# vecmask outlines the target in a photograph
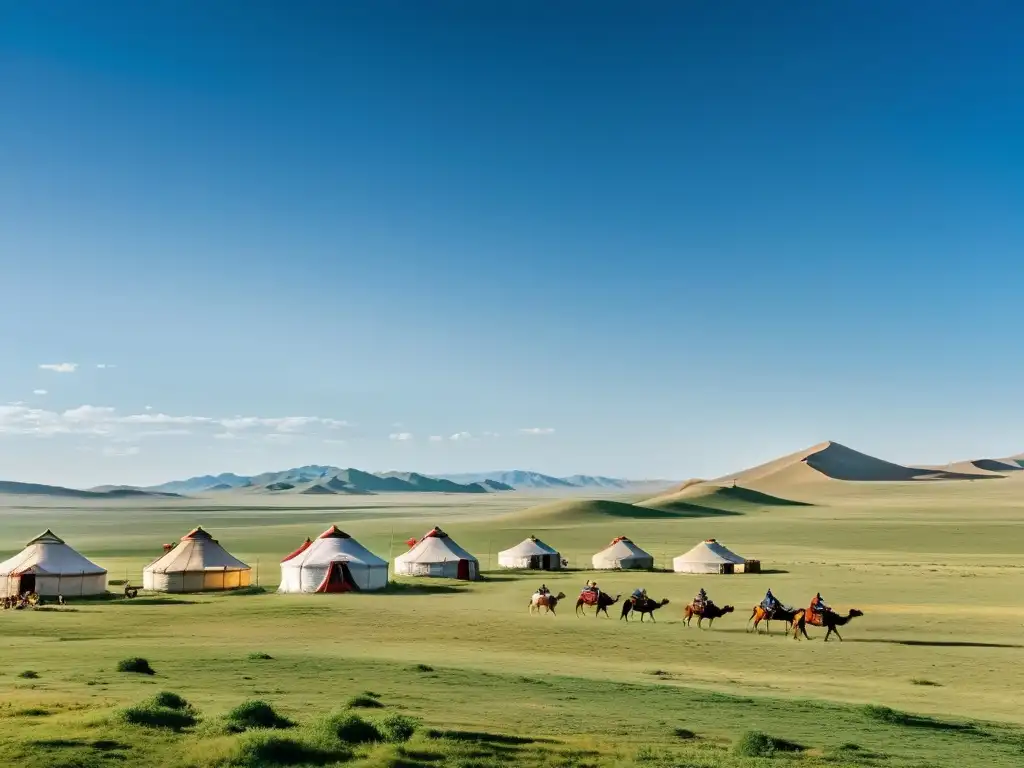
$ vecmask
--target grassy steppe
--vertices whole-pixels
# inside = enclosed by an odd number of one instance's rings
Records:
[[[1024,758],[1019,690],[1024,682],[1024,570],[1017,560],[1024,541],[1023,483],[999,481],[918,486],[832,483],[802,506],[765,503],[723,494],[695,495],[678,514],[650,516],[651,511],[520,496],[288,499],[288,508],[250,497],[100,506],[26,503],[1,510],[0,553],[10,553],[48,526],[118,578],[140,579],[142,565],[199,522],[238,556],[259,567],[260,584],[273,590],[279,576],[277,561],[303,539],[336,523],[383,556],[400,553],[404,540],[439,524],[487,565],[496,566],[496,553],[534,532],[580,567],[615,535],[625,534],[655,555],[660,567],[704,537],[715,536],[743,555],[760,558],[768,574],[724,577],[613,573],[596,575],[605,591],[626,593],[639,585],[670,601],[654,624],[574,617],[571,600],[554,616],[528,616],[527,597],[541,580],[573,597],[592,572],[538,576],[490,572],[482,583],[416,582],[376,595],[321,596],[232,595],[141,598],[135,601],[76,602],[67,610],[1,613],[0,763],[26,766],[300,764],[430,765],[768,765],[782,761],[834,765],[1019,765]],[[837,609],[858,608],[866,613],[843,630],[845,643],[797,642],[780,634],[757,637],[744,632],[749,609],[769,586],[786,601],[804,604],[818,588]],[[425,724],[407,745],[324,746],[320,718],[367,689],[379,695],[383,710],[411,715]],[[226,732],[223,715],[252,697],[266,701],[296,726],[279,732],[289,740],[274,762],[258,762],[275,750],[251,734]],[[116,713],[163,690],[178,693],[194,707],[198,723],[180,732],[125,724]],[[700,586],[738,610],[705,632],[679,624],[682,606]],[[770,759],[737,755],[733,744],[751,729],[807,748]],[[155,676],[116,672],[117,662],[132,655],[150,660]]]

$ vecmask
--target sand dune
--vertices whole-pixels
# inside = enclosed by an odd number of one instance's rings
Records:
[[[991,479],[1003,476],[967,463],[970,467],[918,467],[902,465],[876,458],[834,442],[828,441],[763,464],[709,481],[713,485],[766,487],[770,489],[786,488],[790,486],[837,480],[852,482],[892,482]]]
[[[813,506],[807,502],[784,498],[741,486],[733,487],[729,485],[724,486],[708,483],[686,485],[683,489],[658,496],[639,503],[638,506],[676,512],[692,512],[697,508],[726,512],[744,513],[772,507]]]
[[[514,512],[502,517],[503,523],[512,523],[554,525],[576,525],[595,522],[634,519],[669,519],[683,516],[674,512],[608,500],[579,500],[573,499],[544,504]]]

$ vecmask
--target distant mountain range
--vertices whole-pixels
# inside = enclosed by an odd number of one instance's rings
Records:
[[[385,493],[433,493],[478,494],[524,490],[575,490],[588,489],[633,490],[644,488],[667,488],[672,481],[640,481],[589,475],[558,477],[522,470],[444,475],[426,475],[421,473],[393,471],[377,473],[325,465],[308,465],[250,476],[231,473],[198,476],[147,487],[120,485],[105,485],[83,490],[50,485],[0,481],[0,495],[30,495],[90,499],[110,499],[140,497],[175,497],[225,492],[272,494],[335,495],[369,495]]]
[[[189,494],[234,490],[257,492],[319,494],[364,494],[421,492],[442,493],[484,493],[531,489],[580,489],[593,488],[626,490],[636,487],[668,487],[672,481],[635,481],[608,477],[581,475],[558,477],[520,470],[442,475],[426,475],[421,473],[396,471],[372,473],[352,468],[345,469],[324,465],[308,465],[285,470],[248,476],[231,473],[207,475],[172,481],[143,489],[147,491]]]

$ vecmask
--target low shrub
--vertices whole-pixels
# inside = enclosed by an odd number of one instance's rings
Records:
[[[884,706],[876,705],[865,705],[862,710],[866,717],[875,721],[893,725],[906,725],[912,718],[907,713]]]
[[[280,729],[292,727],[293,723],[277,713],[269,703],[259,700],[246,700],[226,714],[225,719],[228,730],[235,732],[241,732],[254,729]]]
[[[309,729],[317,745],[326,746],[337,743],[354,745],[384,741],[382,735],[374,724],[352,713],[341,712],[328,715],[321,718],[312,724]]]
[[[390,713],[377,720],[375,724],[378,732],[382,740],[393,743],[403,743],[409,740],[420,726],[420,722],[414,718],[396,713]]]
[[[918,678],[915,678],[910,681],[913,685],[921,686],[940,687],[943,685],[942,684],[931,680]]]
[[[733,750],[735,754],[747,757],[759,757],[770,758],[781,752],[798,752],[804,749],[801,745],[785,740],[777,738],[761,732],[753,731],[748,731],[741,736],[734,746]]]
[[[319,765],[341,762],[351,759],[352,753],[341,745],[326,749],[319,746],[315,746],[296,739],[283,736],[273,731],[257,730],[245,734],[240,738],[230,759],[229,765],[238,768],[266,768],[270,766],[305,765]]]
[[[116,669],[120,672],[135,673],[151,675],[156,674],[147,659],[139,657],[130,657],[119,661]]]
[[[195,725],[198,719],[195,711],[181,696],[168,692],[161,692],[147,701],[118,711],[117,718],[125,724],[154,728],[165,728],[176,731]]]
[[[180,710],[188,709],[190,705],[185,699],[176,693],[165,691],[161,691],[151,698],[151,702],[154,706],[167,707],[165,708]]]
[[[432,666],[425,664],[418,664],[413,667],[413,670],[425,673],[433,672],[435,670]]]
[[[19,673],[18,676],[19,678],[28,679],[37,679],[41,676],[35,671],[31,670],[26,670]]]
[[[274,658],[272,656],[266,653],[262,652],[253,652],[248,654],[247,658],[252,661],[263,660],[271,660]]]

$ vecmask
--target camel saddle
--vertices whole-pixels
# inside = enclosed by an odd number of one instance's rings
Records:
[[[819,627],[823,626],[823,618],[826,613],[833,613],[827,610],[820,613],[814,612],[810,606],[805,613],[805,623],[810,625]]]
[[[601,591],[596,591],[587,589],[581,590],[580,599],[584,605],[596,605]]]

